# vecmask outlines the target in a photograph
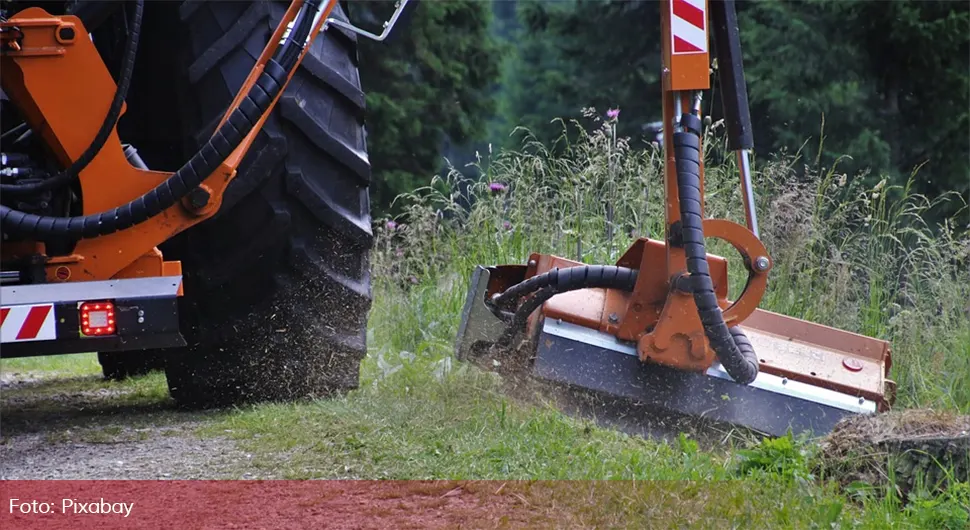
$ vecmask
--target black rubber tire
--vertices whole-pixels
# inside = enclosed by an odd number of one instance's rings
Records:
[[[163,352],[156,351],[140,352],[98,352],[98,358],[105,379],[119,381],[131,377],[145,375],[153,371],[163,369],[165,365]]]
[[[356,38],[351,34],[331,27],[315,41],[227,189],[219,214],[162,245],[166,258],[182,260],[185,294],[178,310],[189,346],[168,356],[166,370],[171,395],[181,406],[213,406],[253,401],[286,400],[325,396],[358,388],[360,360],[366,355],[366,323],[371,301],[369,252],[373,242],[369,194],[370,171],[363,120],[365,99],[359,81]],[[179,103],[187,140],[186,151],[194,152],[215,128],[284,13],[288,2],[185,2],[178,10],[184,29]],[[345,18],[340,6],[330,16]]]

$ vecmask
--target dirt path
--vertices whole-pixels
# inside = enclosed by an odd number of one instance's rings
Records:
[[[453,481],[414,482],[380,481],[221,482],[214,486],[206,482],[175,482],[186,479],[274,479],[275,468],[262,457],[260,465],[228,439],[198,431],[222,417],[223,411],[189,412],[175,410],[160,377],[135,384],[106,383],[98,376],[66,376],[52,373],[3,375],[0,379],[0,480],[55,480],[18,486],[17,497],[125,500],[137,522],[165,518],[169,524],[248,526],[254,524],[264,528],[287,528],[310,521],[329,527],[369,529],[388,528],[503,528],[576,526],[576,515],[546,502],[546,496],[529,483],[477,481],[463,484]],[[9,519],[12,528],[75,528],[78,520],[60,515],[41,516],[0,512],[0,527]],[[166,479],[163,488],[152,482],[91,484],[77,479],[138,480]],[[101,528],[126,528],[132,521],[103,515],[98,523]]]
[[[55,374],[4,374],[0,381],[0,479],[192,479],[273,478],[271,470],[259,469],[253,465],[251,456],[237,449],[233,442],[223,438],[199,435],[198,430],[221,412],[193,413],[175,410],[164,391],[164,382],[151,377],[137,384],[106,383],[96,376],[58,378]]]

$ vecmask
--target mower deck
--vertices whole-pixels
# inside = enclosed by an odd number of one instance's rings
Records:
[[[806,432],[817,435],[828,433],[838,421],[849,415],[877,413],[881,405],[863,392],[848,393],[834,388],[868,374],[825,365],[833,359],[857,359],[850,353],[807,342],[807,337],[784,337],[745,325],[745,330],[757,350],[776,365],[762,370],[751,385],[738,385],[717,362],[705,372],[687,371],[640,361],[635,346],[600,331],[556,319],[543,318],[528,342],[531,352],[494,353],[488,347],[501,333],[505,324],[491,313],[483,303],[489,288],[489,269],[479,266],[474,272],[459,331],[457,352],[460,359],[467,359],[484,368],[503,372],[514,371],[570,389],[588,391],[616,409],[654,409],[660,414],[688,417],[719,424],[734,425],[772,436]],[[752,319],[755,324],[774,325],[773,330],[803,322],[767,312],[763,317]],[[793,373],[793,365],[806,376],[793,378],[784,374]],[[810,332],[819,325],[804,322]],[[864,366],[869,371],[882,367]],[[810,384],[818,379],[823,384]]]

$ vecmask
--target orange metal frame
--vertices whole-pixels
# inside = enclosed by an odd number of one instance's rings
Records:
[[[3,89],[24,113],[31,128],[42,136],[58,161],[66,167],[83,153],[100,127],[112,99],[116,85],[79,19],[74,16],[53,16],[37,6],[18,13],[0,25],[4,29],[0,64]],[[140,224],[106,236],[78,241],[73,255],[48,258],[45,271],[50,282],[95,280],[180,274],[180,262],[165,261],[157,245],[214,215],[221,205],[222,195],[270,112],[271,106],[241,144],[202,185],[210,194],[210,201],[202,209],[194,209],[184,201]],[[132,166],[125,157],[117,131],[113,131],[104,147],[79,176],[84,215],[94,214],[125,204],[149,191],[169,177],[172,173],[142,170]],[[278,47],[288,24],[293,22],[304,1],[293,0],[226,114],[223,121],[235,110],[253,85]],[[14,259],[29,254],[46,255],[42,242],[28,245],[4,245],[4,259]],[[334,0],[325,9],[300,56],[301,60],[320,31],[335,4]]]
[[[561,320],[612,335],[621,340],[635,342],[640,359],[685,370],[705,371],[717,360],[704,331],[692,295],[675,289],[676,279],[687,274],[685,251],[672,240],[672,229],[680,219],[678,186],[672,138],[676,96],[683,94],[681,109],[691,109],[685,91],[708,89],[710,85],[708,52],[672,55],[670,48],[670,0],[664,0],[662,10],[664,74],[663,106],[665,145],[665,241],[643,238],[636,241],[615,264],[640,271],[633,292],[601,288],[592,288],[558,294],[545,303],[542,310],[530,318],[529,325],[534,332],[542,317]],[[877,402],[883,411],[891,404],[894,383],[886,379],[890,365],[889,347],[887,342],[757,309],[767,288],[767,278],[772,264],[767,250],[758,237],[745,226],[726,219],[704,219],[705,237],[725,240],[739,252],[748,270],[747,286],[736,300],[728,300],[728,261],[721,256],[707,255],[710,272],[725,321],[729,327],[745,323],[746,330],[758,332],[751,341],[781,341],[782,347],[768,347],[758,351],[762,371],[813,385],[862,396]],[[583,263],[552,255],[532,254],[523,279],[557,268],[579,266]],[[754,267],[755,260],[761,257],[768,259],[768,266],[760,270]],[[798,350],[797,344],[811,344],[811,358],[806,358],[804,349]],[[701,163],[701,190],[703,198],[703,167]]]
[[[673,288],[675,278],[688,274],[684,249],[672,243],[672,227],[680,220],[679,199],[672,137],[675,112],[675,97],[682,97],[681,109],[691,108],[686,91],[709,89],[709,54],[705,51],[688,54],[672,54],[670,46],[670,0],[665,0],[662,12],[664,73],[663,110],[664,121],[666,241],[641,238],[618,260],[617,265],[637,269],[641,272],[633,291],[629,293],[614,289],[586,290],[579,293],[566,293],[549,300],[544,309],[544,315],[600,330],[623,340],[636,342],[640,358],[686,370],[705,370],[715,362],[716,356],[703,330],[692,295]],[[737,249],[749,266],[748,282],[740,297],[731,303],[727,299],[727,261],[719,256],[708,256],[712,278],[728,326],[740,324],[756,309],[765,291],[769,267],[757,271],[751,265],[757,257],[769,257],[766,248],[750,229],[728,220],[704,220],[705,236],[724,239]],[[579,263],[552,256],[532,256],[536,264],[527,274],[538,274],[555,267],[575,266]],[[703,194],[703,164],[701,164],[701,190]]]

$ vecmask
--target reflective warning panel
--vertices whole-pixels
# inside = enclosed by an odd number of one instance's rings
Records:
[[[56,339],[54,304],[40,304],[38,305],[17,305],[0,308],[0,342],[5,343],[47,340],[52,340]]]
[[[708,47],[706,0],[670,0],[671,20],[672,54],[707,53]]]

